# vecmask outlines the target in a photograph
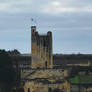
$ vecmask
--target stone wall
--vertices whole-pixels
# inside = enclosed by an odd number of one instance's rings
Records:
[[[61,69],[46,69],[42,70],[44,69],[41,69],[37,70],[33,70],[31,71],[35,73],[28,73],[29,76],[28,77],[24,77],[27,79],[24,85],[24,92],[63,92],[61,91],[66,92],[70,92],[70,85],[64,78],[68,76],[67,72],[68,74],[67,70],[64,70],[64,71]]]
[[[53,64],[53,60],[52,49],[52,33],[50,31],[46,34],[44,35],[40,35],[36,30],[36,26],[32,26],[31,29],[31,45],[32,59],[32,68],[52,68]]]

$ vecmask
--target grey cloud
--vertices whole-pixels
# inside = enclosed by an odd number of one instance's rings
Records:
[[[20,13],[18,12],[24,12],[39,13],[43,13],[44,7],[45,5],[47,9],[48,8],[51,8],[47,5],[54,1],[55,1],[57,0],[50,0],[52,1],[48,0],[16,0],[18,1],[11,0],[8,0],[4,1],[0,1],[2,5],[4,3],[8,5],[5,11],[8,12],[14,12],[12,13],[16,12]],[[59,7],[68,8],[78,8],[76,9],[80,8],[78,9],[84,8],[90,6],[92,8],[91,6],[92,2],[92,1],[88,0],[80,0],[82,1],[78,0],[58,0],[56,1],[58,2],[62,5]],[[76,13],[76,10],[75,11]]]
[[[54,53],[59,52],[68,53],[77,52],[79,51],[85,53],[92,53],[91,47],[92,47],[91,39],[92,35],[92,13],[90,12],[69,12],[65,12],[58,14],[52,14],[52,12],[48,13],[43,13],[42,10],[44,5],[47,5],[48,8],[48,3],[52,2],[54,0],[34,0],[30,2],[29,0],[24,3],[22,2],[24,1],[17,2],[13,0],[11,3],[7,1],[8,2],[4,2],[10,4],[11,7],[11,11],[14,11],[12,12],[7,11],[9,10],[4,11],[0,11],[0,42],[2,43],[0,46],[0,48],[10,49],[14,49],[15,48],[19,50],[24,53],[25,52],[30,52],[30,35],[31,37],[30,30],[30,26],[32,25],[31,21],[31,17],[32,18],[36,19],[37,23],[36,22],[37,28],[37,30],[41,33],[45,33],[49,30],[53,32],[53,39]],[[64,3],[63,7],[83,7],[92,4],[92,1],[88,0],[81,0],[81,3],[80,0],[61,0],[65,2]],[[18,8],[20,12],[15,11],[14,8],[18,7],[16,8]],[[15,4],[13,3],[16,2]]]

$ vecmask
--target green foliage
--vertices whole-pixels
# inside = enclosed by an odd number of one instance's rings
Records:
[[[77,77],[76,75],[75,77],[70,79],[71,84],[72,83],[75,83],[76,84],[80,82],[79,79],[78,75]]]
[[[8,54],[5,50],[0,50],[0,82],[9,83],[10,83],[10,84],[14,82],[16,75],[16,74],[12,66],[12,63],[10,58]]]
[[[19,55],[21,53],[16,49],[15,49],[11,51],[8,51],[8,54],[11,55]]]
[[[91,83],[92,85],[92,75],[83,75],[79,76],[75,76],[74,78],[70,78],[70,83],[77,84],[90,84]]]

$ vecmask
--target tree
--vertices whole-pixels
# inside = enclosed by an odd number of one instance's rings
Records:
[[[11,59],[10,58],[8,54],[5,50],[0,50],[0,82],[5,83],[11,84],[14,83],[16,76],[16,74],[13,68]]]
[[[16,49],[15,49],[11,51],[8,51],[8,54],[11,55],[19,55],[21,53]]]

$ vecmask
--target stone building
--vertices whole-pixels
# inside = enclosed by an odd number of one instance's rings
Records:
[[[14,56],[12,59],[13,63],[14,61],[13,65],[15,65],[17,69],[16,63],[18,65],[21,70],[20,73],[20,80],[21,82],[19,88],[17,89],[17,86],[15,90],[21,90],[23,91],[12,91],[15,92],[79,92],[79,90],[81,90],[80,92],[85,92],[85,91],[85,87],[83,86],[77,86],[71,82],[69,81],[69,77],[71,66],[87,66],[85,67],[90,66],[92,65],[92,55],[56,55],[58,54],[54,55],[52,53],[52,33],[49,31],[47,34],[43,35],[39,34],[36,30],[36,26],[32,26],[31,29],[31,55],[24,55],[17,57]],[[91,87],[89,87],[86,90],[91,90]],[[86,92],[90,92],[91,91],[86,91]],[[69,66],[67,67],[65,67],[65,66]],[[17,62],[18,60],[18,64]],[[90,78],[92,78],[91,76]]]
[[[52,47],[52,32],[49,31],[48,33],[44,35],[40,35],[36,30],[36,26],[32,26],[31,29],[31,45],[32,59],[32,68],[52,68],[53,66],[53,62]]]
[[[64,78],[68,76],[69,75],[66,75],[67,70],[64,70],[64,71],[61,69],[39,69],[35,70],[36,69],[32,70],[31,69],[30,74],[29,72],[27,77],[27,72],[24,72],[23,77],[25,80],[26,78],[26,81],[24,85],[24,92],[70,92],[70,85],[67,81],[66,82]]]

